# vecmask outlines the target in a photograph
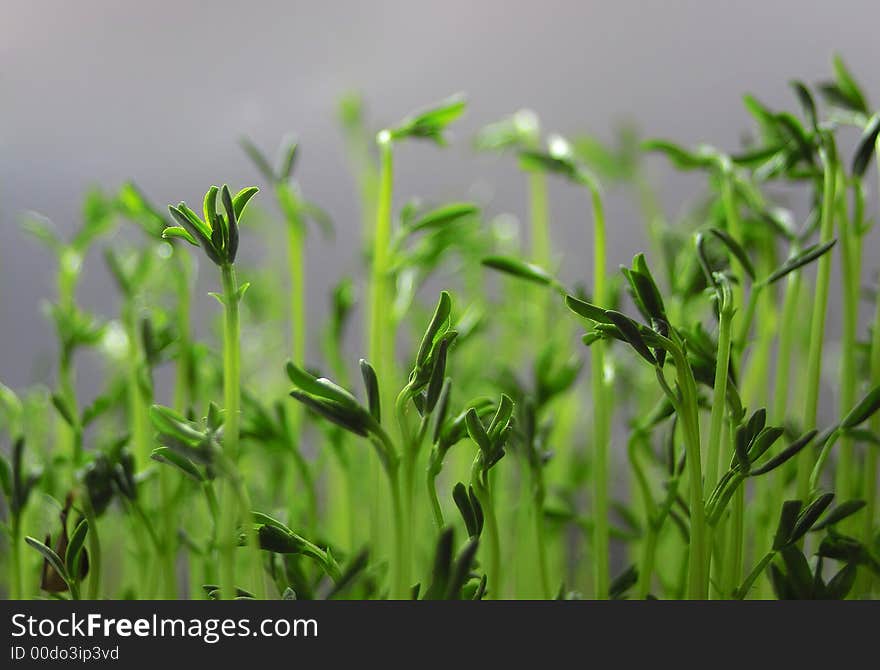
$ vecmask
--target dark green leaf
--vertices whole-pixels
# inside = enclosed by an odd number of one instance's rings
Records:
[[[751,471],[750,476],[757,476],[767,473],[780,466],[792,458],[808,445],[819,432],[815,430],[811,430],[803,435],[792,443],[776,456],[770,459],[760,467]]]
[[[554,278],[547,272],[538,266],[511,257],[497,256],[483,257],[482,264],[487,267],[516,277],[543,285],[550,285],[555,282]]]
[[[840,427],[845,430],[854,428],[865,421],[880,409],[880,386],[876,386],[864,397],[858,403],[846,416],[841,422]]]
[[[472,203],[452,203],[427,212],[410,223],[407,223],[406,227],[409,232],[416,232],[448,225],[461,219],[473,216],[479,213],[479,207]]]
[[[201,472],[192,461],[180,454],[166,447],[158,447],[152,451],[151,458],[157,462],[167,464],[177,468],[188,477],[195,481],[200,483],[204,481],[204,477]]]
[[[790,83],[797,96],[803,110],[805,116],[812,128],[817,128],[818,124],[818,117],[815,102],[812,95],[803,82],[795,80]]]
[[[799,500],[788,500],[783,503],[780,518],[774,538],[772,548],[777,551],[789,543],[790,538],[801,511],[803,503]]]
[[[87,519],[82,519],[78,524],[70,538],[65,555],[65,567],[69,575],[76,575],[80,574],[80,568],[81,564],[80,557],[83,550],[85,540],[89,529],[89,525]]]
[[[838,505],[827,514],[819,524],[813,526],[812,531],[818,531],[830,527],[855,514],[865,507],[867,501],[861,500],[849,500]]]
[[[831,503],[834,497],[834,493],[826,493],[821,495],[803,510],[799,516],[797,521],[788,540],[790,544],[796,542],[808,532],[812,529],[813,526]]]
[[[374,368],[364,359],[360,359],[359,363],[368,401],[368,405],[370,413],[377,423],[381,423],[381,409],[379,387],[378,380]]]
[[[774,283],[788,274],[793,271],[816,260],[830,250],[836,243],[836,239],[820,245],[813,245],[805,249],[789,259],[779,268],[770,275],[763,283],[769,285]]]
[[[857,145],[853,159],[852,166],[852,175],[858,178],[862,178],[867,170],[871,159],[876,149],[877,139],[880,132],[880,114],[874,114],[865,127]]]
[[[621,313],[613,310],[608,310],[604,313],[618,329],[627,342],[631,345],[636,352],[652,365],[657,365],[657,360],[647,345],[639,330],[638,324],[628,317]]]
[[[709,231],[725,245],[738,261],[751,280],[755,281],[755,270],[747,254],[740,244],[728,233],[723,230],[715,228],[710,228]]]
[[[62,560],[55,551],[42,542],[32,537],[28,536],[24,538],[28,545],[37,550],[52,567],[65,582],[70,583],[70,578],[68,573]]]

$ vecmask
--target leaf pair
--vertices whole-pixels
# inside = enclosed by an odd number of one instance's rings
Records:
[[[458,482],[453,489],[453,499],[465,524],[470,538],[480,538],[484,523],[484,517],[482,507],[476,495],[472,486],[466,487],[463,483]]]
[[[488,427],[484,426],[476,407],[468,408],[465,419],[468,435],[477,445],[480,451],[481,469],[485,473],[505,455],[505,448],[512,429],[511,421],[513,414],[514,404],[511,398],[503,393]]]
[[[202,482],[213,477],[213,472],[217,469],[224,469],[221,444],[223,423],[219,408],[214,403],[210,403],[209,410],[204,426],[188,419],[172,409],[161,405],[153,405],[150,409],[150,417],[154,428],[157,432],[157,440],[161,446],[153,450],[151,457],[158,462],[173,466],[189,478],[197,482]],[[198,466],[204,466],[207,471],[200,470]]]
[[[173,219],[180,225],[166,228],[163,233],[164,238],[179,237],[196,246],[201,246],[210,260],[219,266],[231,265],[235,260],[239,245],[239,221],[249,201],[259,190],[255,187],[244,188],[233,197],[227,185],[223,185],[221,189],[212,185],[205,195],[203,206],[204,218],[201,218],[183,202],[176,206],[168,206]],[[218,212],[217,201],[219,195],[224,212]]]
[[[391,451],[387,436],[381,426],[381,408],[378,382],[375,371],[369,363],[362,359],[360,365],[367,393],[369,409],[363,406],[353,394],[326,378],[315,376],[289,361],[286,366],[287,375],[296,388],[291,391],[290,395],[320,416],[334,424],[359,436],[372,438],[385,468],[389,468],[397,456]]]
[[[394,128],[380,132],[379,137],[381,142],[383,137],[393,141],[397,141],[409,138],[429,140],[441,146],[445,146],[447,142],[446,132],[449,126],[463,114],[466,108],[466,102],[462,95],[454,95],[432,107],[408,117],[402,121]]]
[[[452,302],[448,292],[442,291],[437,305],[419,345],[414,366],[409,376],[408,389],[421,415],[431,415],[440,399],[446,380],[445,375],[449,348],[457,336],[457,331],[451,329],[451,320]]]
[[[454,557],[454,531],[451,527],[441,532],[436,549],[431,584],[425,592],[423,599],[428,600],[454,600],[463,598],[463,590],[468,581],[472,578],[472,569],[474,564],[479,543],[478,539],[473,537],[467,542],[458,555]],[[485,577],[481,580],[482,588],[478,590],[475,599],[480,599],[485,589]]]
[[[24,509],[35,486],[42,476],[42,471],[38,470],[28,473],[24,472],[24,458],[25,438],[20,436],[13,442],[9,461],[4,455],[0,453],[0,489],[6,499],[10,514],[14,518],[18,517]]]

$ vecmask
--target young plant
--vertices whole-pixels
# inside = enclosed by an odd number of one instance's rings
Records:
[[[164,229],[163,236],[167,238],[181,238],[195,246],[200,246],[207,256],[220,269],[223,291],[214,295],[224,308],[223,352],[224,370],[224,432],[223,447],[225,455],[234,467],[239,459],[240,365],[240,330],[239,303],[249,284],[238,285],[234,265],[239,245],[239,222],[249,201],[259,191],[255,186],[243,189],[233,196],[225,184],[222,189],[212,185],[204,197],[204,219],[200,217],[183,202],[176,206],[169,206],[169,212],[179,225]],[[223,515],[219,539],[221,556],[221,588],[227,598],[234,597],[235,581],[235,564],[234,551],[237,544],[239,520],[249,511],[240,507],[233,494],[229,493],[221,498]],[[218,213],[217,200],[219,194],[224,211]]]

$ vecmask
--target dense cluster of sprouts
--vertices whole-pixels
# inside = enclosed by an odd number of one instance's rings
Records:
[[[2,587],[11,598],[537,598],[838,599],[875,597],[880,574],[877,496],[880,425],[880,301],[863,253],[873,225],[867,177],[876,158],[880,118],[839,57],[831,80],[813,89],[794,81],[795,112],[774,110],[746,95],[757,132],[745,145],[727,152],[704,144],[692,149],[623,132],[616,145],[544,135],[535,114],[522,111],[483,128],[474,148],[517,157],[529,198],[528,245],[518,244],[473,201],[426,205],[395,198],[395,149],[403,142],[447,143],[447,130],[466,109],[458,96],[373,133],[357,97],[345,98],[340,109],[363,211],[364,299],[358,313],[358,278],[340,277],[322,330],[306,312],[309,224],[331,234],[334,225],[294,180],[299,144],[285,140],[276,166],[250,140],[241,142],[268,194],[211,186],[199,214],[185,203],[159,208],[132,182],[112,193],[95,190],[86,197],[82,225],[68,241],[39,219],[25,225],[57,258],[57,294],[47,311],[59,339],[52,385],[0,390],[0,431],[10,446],[0,463],[5,513]],[[570,258],[584,284],[566,286],[552,242],[547,178],[561,178],[583,193],[591,245]],[[622,185],[641,205],[649,247],[616,274],[607,268],[606,225],[602,189]],[[652,152],[706,178],[702,195],[681,220],[669,220],[644,172],[644,156]],[[103,258],[120,294],[120,313],[109,318],[85,312],[76,301],[79,279],[93,248],[104,245]],[[197,339],[191,300],[198,262],[216,277],[222,314],[214,347]],[[237,252],[281,225],[286,235],[286,273],[250,266]],[[78,352],[95,348],[106,360],[106,380],[98,395],[83,402],[76,376]],[[355,367],[342,340],[355,313],[363,315],[363,357]],[[825,336],[831,301],[842,307],[839,346]],[[154,383],[159,368],[173,369],[173,389]],[[253,203],[281,213],[267,225]],[[806,194],[807,212],[792,204],[794,190]],[[121,224],[126,242],[105,243]]]

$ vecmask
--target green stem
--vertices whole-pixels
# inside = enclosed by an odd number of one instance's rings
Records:
[[[439,499],[436,486],[436,481],[439,471],[433,464],[430,464],[427,470],[427,488],[429,499],[436,528],[439,531],[445,527],[445,521],[441,505]]]
[[[20,514],[16,512],[10,514],[10,584],[11,588],[10,595],[10,600],[19,600],[24,598],[21,559],[21,548],[22,543]]]
[[[703,495],[698,397],[696,383],[684,352],[677,346],[672,349],[680,393],[679,412],[686,453],[686,465],[688,473],[689,504],[691,524],[691,532],[688,565],[688,598],[694,600],[708,598],[707,554],[705,510]]]
[[[386,467],[390,491],[393,522],[393,550],[391,566],[391,586],[390,599],[395,600],[404,600],[409,599],[408,582],[406,567],[406,556],[405,547],[408,541],[405,530],[404,514],[402,506],[398,473],[398,465],[394,463]]]
[[[612,408],[608,402],[609,394],[605,377],[605,343],[600,340],[591,345],[591,385],[593,408],[593,512],[594,598],[607,599],[610,582],[609,553],[609,459],[610,427]],[[599,304],[606,304],[606,237],[604,213],[599,190],[594,184],[590,188],[593,219],[593,282],[594,300]]]
[[[533,473],[533,506],[535,530],[535,544],[537,555],[538,569],[543,599],[550,599],[552,595],[547,565],[547,541],[544,528],[544,506],[545,492],[542,474],[539,470]]]
[[[178,350],[175,374],[174,403],[176,409],[185,415],[192,406],[194,401],[194,395],[192,386],[194,375],[191,346],[190,284],[192,271],[188,255],[178,250],[173,254],[177,262],[177,303],[176,314],[178,337]]]
[[[488,564],[488,573],[494,584],[493,590],[495,599],[503,599],[503,587],[501,562],[500,537],[497,518],[491,490],[487,474],[483,473],[482,477],[477,476],[472,483],[476,494],[483,509],[485,521],[485,529],[488,542],[489,559]]]
[[[732,305],[722,305],[719,314],[718,340],[709,436],[707,448],[707,462],[705,474],[705,488],[709,491],[714,490],[718,477],[718,468],[721,455],[722,441],[722,432],[725,414],[728,376],[731,348],[731,336],[733,313]]]
[[[811,320],[810,340],[807,363],[806,396],[803,418],[803,430],[816,429],[819,399],[827,306],[831,275],[832,254],[824,254],[818,261],[814,303]],[[823,179],[823,193],[821,217],[820,243],[827,243],[832,239],[834,230],[835,183],[836,175],[835,166],[826,164]],[[809,451],[799,455],[797,470],[797,497],[804,500],[808,495],[809,479],[813,465]]]
[[[102,562],[101,547],[100,542],[97,519],[87,492],[82,498],[83,513],[88,523],[88,532],[87,536],[89,545],[89,575],[88,600],[97,600],[101,594]]]
[[[849,218],[846,204],[845,189],[842,173],[837,187],[841,192],[838,198],[839,208],[838,230],[841,259],[841,286],[843,310],[840,351],[841,355],[839,408],[841,416],[845,416],[855,404],[858,382],[856,366],[858,318],[860,295],[861,236],[858,230],[860,225],[859,184],[854,185],[856,205],[853,220]],[[839,455],[836,474],[836,492],[843,499],[849,498],[853,493],[855,446],[851,437],[844,435],[840,439]]]
[[[390,248],[392,228],[393,168],[392,142],[387,133],[380,133],[377,141],[380,152],[380,176],[376,222],[373,239],[373,250],[370,282],[368,334],[369,338],[368,348],[370,360],[376,370],[383,406],[391,406],[390,398],[387,391],[390,387],[392,371],[388,362],[391,346],[390,340],[393,330],[390,309],[392,303],[390,287]]]
[[[234,268],[230,263],[221,267],[224,296],[224,381],[224,402],[225,406],[223,448],[227,459],[234,468],[238,461],[239,441],[240,372],[240,333],[238,288]],[[238,523],[247,510],[239,511],[233,485],[227,482],[221,492],[220,526],[218,530],[218,547],[220,558],[221,592],[225,599],[234,599],[236,592],[235,553],[238,542]]]

